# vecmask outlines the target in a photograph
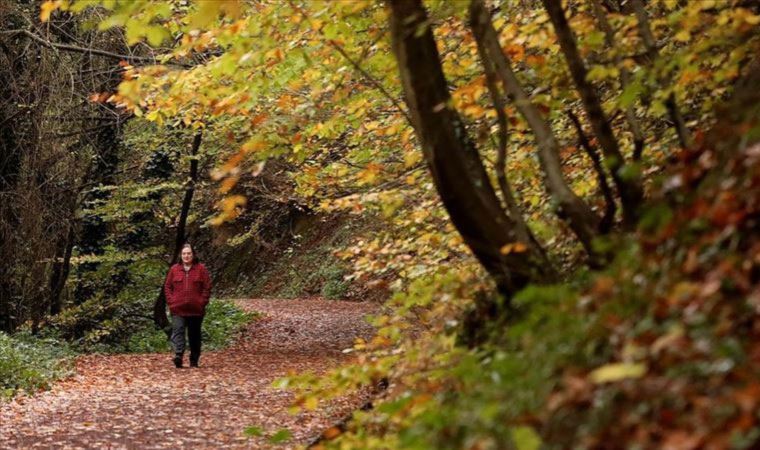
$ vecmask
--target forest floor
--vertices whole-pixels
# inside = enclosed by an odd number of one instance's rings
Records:
[[[200,368],[174,369],[170,354],[84,355],[76,360],[76,375],[55,383],[50,390],[31,396],[20,396],[0,406],[0,448],[263,448],[273,446],[266,436],[286,427],[293,435],[280,448],[306,443],[363,402],[360,394],[324,404],[317,410],[292,414],[287,411],[293,399],[292,393],[272,387],[273,380],[293,372],[323,372],[347,360],[341,350],[351,346],[357,336],[369,337],[373,330],[362,317],[377,311],[377,304],[335,301],[319,299],[271,300],[253,299],[236,301],[242,308],[259,312],[262,316],[248,325],[234,344],[224,350],[202,353]],[[258,427],[264,432],[262,437],[245,436],[243,430],[250,426]]]

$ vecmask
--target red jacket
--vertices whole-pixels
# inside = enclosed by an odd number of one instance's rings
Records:
[[[211,285],[211,280],[208,271],[204,265],[200,263],[193,263],[187,273],[184,269],[182,264],[178,263],[171,267],[166,278],[164,289],[167,302],[172,315],[185,317],[190,316],[203,316],[210,297]]]

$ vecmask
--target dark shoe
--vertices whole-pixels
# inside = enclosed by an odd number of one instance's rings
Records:
[[[199,367],[198,363],[198,359],[191,359],[190,362],[190,367],[193,368],[197,368]]]
[[[173,359],[173,361],[175,365],[176,368],[182,368],[183,364],[183,358],[181,354],[177,354]]]

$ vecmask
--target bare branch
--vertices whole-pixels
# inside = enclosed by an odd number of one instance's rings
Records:
[[[73,45],[57,43],[49,41],[38,35],[28,30],[22,29],[1,31],[0,34],[9,35],[22,35],[29,38],[43,46],[54,49],[65,51],[81,53],[101,56],[119,60],[123,60],[135,62],[143,62],[151,64],[161,64],[155,58],[149,57],[145,57],[116,53],[104,50],[77,46]],[[186,68],[193,67],[191,65],[180,63],[165,63],[169,65],[175,65]]]
[[[351,58],[339,44],[333,40],[328,40],[328,43],[337,51],[358,71],[376,88],[387,98],[391,101],[394,105],[405,118],[410,125],[412,125],[411,119],[407,112],[400,104],[397,99],[390,94],[381,83],[364,70],[358,63],[351,59]]]
[[[597,174],[599,186],[601,192],[605,200],[606,207],[605,212],[599,224],[599,230],[603,233],[608,233],[612,227],[617,207],[616,204],[613,191],[609,183],[601,161],[601,158],[596,147],[592,146],[588,138],[583,129],[579,119],[570,109],[567,113],[576,130],[578,136],[579,144],[585,151],[592,161],[593,167]]]

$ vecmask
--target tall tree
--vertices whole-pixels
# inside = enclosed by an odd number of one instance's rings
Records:
[[[428,16],[421,0],[389,0],[390,20],[393,49],[397,59],[404,91],[415,129],[420,139],[425,159],[444,205],[457,229],[473,253],[496,282],[501,293],[510,296],[530,282],[550,280],[553,274],[540,250],[531,242],[518,242],[515,222],[505,215],[474,145],[459,114],[451,107],[451,99]]]
[[[598,259],[592,244],[593,239],[598,235],[599,218],[584,201],[571,190],[563,175],[559,154],[559,144],[550,126],[530,99],[517,78],[508,57],[502,50],[491,17],[482,0],[473,0],[470,4],[469,21],[488,75],[491,64],[498,75],[507,94],[515,107],[525,119],[532,131],[537,145],[537,153],[545,179],[547,188],[558,204],[560,215],[565,218],[593,261]]]
[[[190,161],[189,176],[186,186],[185,193],[178,220],[172,257],[169,266],[178,262],[180,251],[187,239],[185,230],[190,209],[198,177],[198,161],[197,157],[202,139],[202,131],[199,130],[194,136],[190,151]],[[168,328],[169,322],[166,313],[166,300],[163,282],[158,295],[154,304],[154,323],[158,328],[166,330],[167,334],[169,333]]]
[[[587,79],[587,70],[578,49],[575,36],[567,20],[561,1],[553,0],[542,0],[554,29],[563,54],[569,67],[570,72],[582,101],[586,114],[599,143],[605,158],[605,163],[610,170],[612,178],[617,188],[621,200],[624,222],[629,226],[633,226],[637,221],[643,196],[643,192],[639,175],[624,176],[621,171],[625,163],[618,141],[615,137],[596,90]]]

